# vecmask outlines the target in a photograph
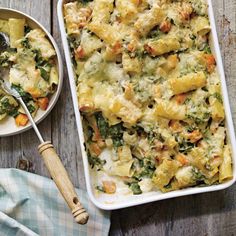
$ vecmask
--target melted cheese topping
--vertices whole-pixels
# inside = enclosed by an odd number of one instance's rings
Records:
[[[115,179],[116,183],[123,181],[134,194],[138,194],[158,189],[165,192],[196,185],[200,183],[211,184],[221,181],[220,176],[227,180],[230,175],[228,155],[225,163],[223,153],[227,144],[223,104],[219,77],[216,71],[216,62],[209,45],[209,34],[211,30],[207,12],[207,5],[204,0],[179,1],[153,0],[138,1],[134,0],[95,0],[85,4],[73,2],[65,4],[65,19],[73,58],[77,75],[76,81],[78,85],[77,91],[81,112],[84,118],[84,127],[86,138],[86,147],[91,167],[100,172],[104,171],[109,180]],[[82,11],[86,20],[81,28],[73,28],[68,24],[79,20],[78,16],[83,17]],[[97,180],[98,189],[102,190],[101,181]],[[229,172],[225,174],[219,173],[223,169]]]

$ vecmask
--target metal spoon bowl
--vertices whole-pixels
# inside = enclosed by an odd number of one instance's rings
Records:
[[[10,44],[10,40],[8,35],[6,33],[0,32],[0,52],[2,52],[8,49]]]

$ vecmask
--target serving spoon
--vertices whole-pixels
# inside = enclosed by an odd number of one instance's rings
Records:
[[[7,70],[0,69],[1,74],[0,79],[0,86],[6,93],[11,95],[19,101],[29,119],[36,134],[41,144],[38,146],[38,150],[43,159],[46,166],[57,187],[61,193],[71,210],[76,222],[80,224],[86,224],[88,220],[89,216],[88,214],[80,202],[73,185],[59,157],[56,152],[54,147],[50,141],[45,142],[32,117],[24,101],[18,92],[18,91],[11,87],[8,77],[9,74]],[[9,48],[9,38],[7,34],[0,32],[0,53],[8,48]]]
[[[10,41],[8,35],[2,32],[0,32],[0,52],[5,50],[9,47]]]

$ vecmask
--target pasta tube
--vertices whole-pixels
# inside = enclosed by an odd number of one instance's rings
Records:
[[[193,32],[195,35],[199,35],[203,36],[210,32],[211,29],[209,21],[206,17],[198,16],[199,17],[195,17],[192,21],[191,24],[192,30],[193,28]]]
[[[185,93],[205,86],[207,81],[206,78],[205,74],[203,72],[200,72],[196,73],[191,73],[186,75],[179,78],[170,79],[169,82],[171,89],[174,95]]]
[[[178,50],[179,50],[181,45],[180,44],[176,38],[165,38],[156,40],[152,41],[149,41],[145,46],[145,50],[152,56],[159,56],[163,54]]]
[[[142,36],[146,36],[150,31],[152,28],[161,23],[164,18],[164,11],[159,6],[155,5],[151,10],[139,16],[139,17],[134,26],[137,30]]]
[[[224,147],[223,160],[223,161],[219,169],[219,181],[220,183],[224,182],[224,181],[232,178],[233,177],[232,168],[232,162],[230,149],[229,145],[227,145]]]
[[[16,48],[17,46],[17,42],[18,40],[23,38],[24,37],[24,33],[25,19],[20,19],[10,18],[8,22],[9,26],[10,40],[10,45],[12,48]]]
[[[168,185],[171,179],[173,178],[177,171],[180,166],[180,164],[178,161],[166,159],[161,163],[163,164],[159,165],[155,171],[154,175],[152,179],[155,185],[159,187],[159,188],[163,188],[164,186]]]
[[[215,121],[220,121],[224,119],[225,117],[224,109],[223,104],[222,98],[221,95],[221,88],[219,84],[217,85],[211,85],[209,89],[209,91],[211,95],[209,99],[209,103],[210,103],[212,119]]]
[[[172,102],[163,101],[159,103],[158,103],[156,107],[156,115],[167,119],[174,120],[184,120],[186,115],[186,106],[184,105],[177,105],[176,103]]]

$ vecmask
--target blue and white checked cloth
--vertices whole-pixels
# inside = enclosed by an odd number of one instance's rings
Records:
[[[81,190],[76,190],[84,207],[88,210],[90,217],[88,224],[85,226],[81,226],[75,223],[75,222],[68,207],[57,189],[53,181],[47,178],[19,170],[15,169],[0,169],[0,236],[73,236],[82,236],[86,235],[91,236],[104,236],[108,235],[110,224],[109,212],[101,211],[97,208],[89,201],[86,193]]]

